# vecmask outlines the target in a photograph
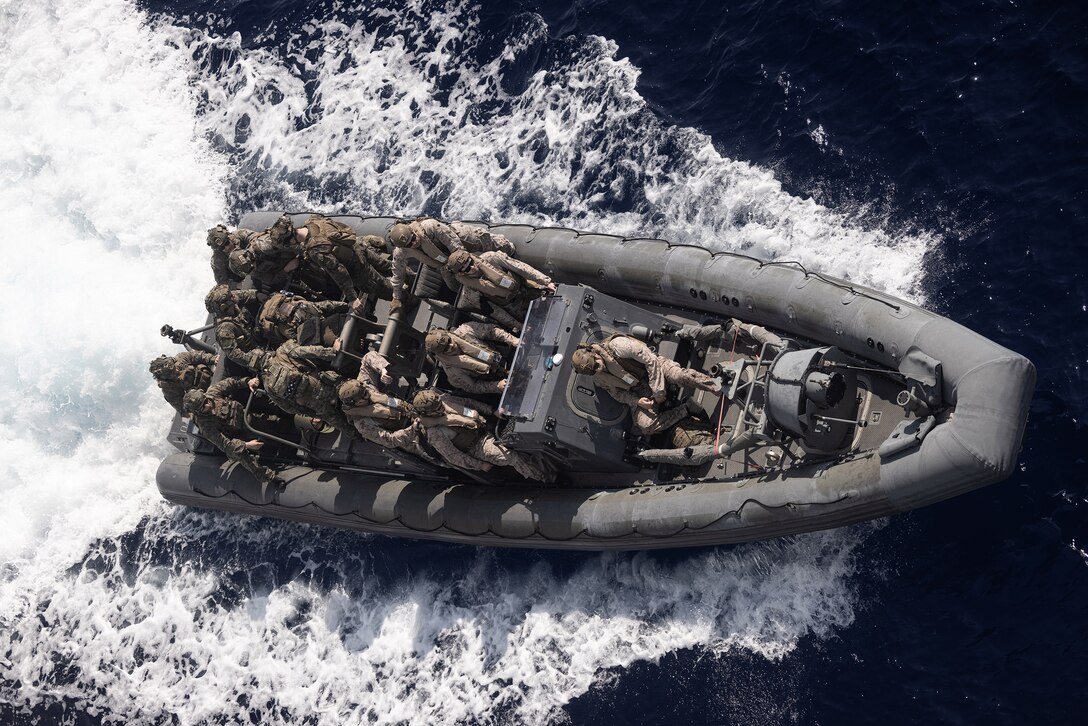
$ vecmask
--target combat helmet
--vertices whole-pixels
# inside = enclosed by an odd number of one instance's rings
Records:
[[[585,347],[580,347],[571,355],[571,366],[577,373],[585,375],[593,375],[597,369],[597,362],[596,357],[591,350]]]
[[[422,390],[416,393],[412,401],[413,408],[419,413],[425,415],[437,413],[441,408],[441,394],[434,388]]]
[[[404,248],[409,246],[414,236],[411,228],[409,224],[402,222],[398,222],[392,226],[389,232],[389,241],[396,247]]]
[[[350,407],[366,395],[365,389],[361,383],[357,380],[348,380],[339,386],[337,393],[343,404]]]
[[[172,357],[165,355],[161,355],[151,361],[149,367],[149,371],[156,380],[163,380],[170,374],[175,372],[175,362]]]
[[[463,249],[459,249],[450,253],[446,264],[449,269],[456,273],[465,271],[471,263],[473,258],[472,254]]]
[[[246,276],[254,269],[255,263],[253,250],[247,249],[239,249],[234,251],[229,255],[228,264],[230,269],[236,274],[242,277]]]
[[[227,305],[233,302],[228,284],[223,283],[213,287],[205,297],[205,306],[209,313],[218,316],[222,315]]]
[[[367,246],[379,252],[385,252],[387,249],[386,242],[384,238],[378,235],[366,235],[360,238],[360,241]]]
[[[211,247],[221,249],[227,246],[230,240],[230,233],[225,225],[220,224],[207,230],[207,244]]]
[[[203,404],[205,397],[205,392],[199,389],[193,389],[185,393],[182,403],[182,407],[184,411],[191,414],[199,412]]]
[[[425,348],[427,352],[433,354],[445,352],[452,340],[451,336],[445,329],[439,328],[435,328],[428,332],[425,338]]]

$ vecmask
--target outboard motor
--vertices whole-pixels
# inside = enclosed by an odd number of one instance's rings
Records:
[[[807,449],[820,452],[833,452],[845,446],[856,427],[857,380],[854,371],[846,367],[846,359],[836,346],[783,352],[773,361],[767,377],[766,396],[766,413],[771,423],[783,431],[800,439]]]

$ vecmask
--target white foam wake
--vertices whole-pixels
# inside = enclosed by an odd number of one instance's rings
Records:
[[[123,0],[0,2],[0,202],[14,228],[0,248],[0,271],[9,303],[0,312],[7,353],[0,360],[0,561],[0,701],[37,705],[63,699],[137,723],[175,712],[184,723],[262,713],[324,714],[328,722],[422,720],[445,723],[509,713],[527,722],[548,720],[610,669],[690,646],[718,652],[739,646],[775,659],[852,621],[855,600],[848,581],[864,528],[697,555],[667,565],[645,555],[587,557],[571,574],[557,573],[540,557],[528,572],[488,552],[464,550],[465,571],[430,570],[419,550],[280,523],[172,510],[160,504],[152,481],[169,412],[146,374],[147,361],[165,348],[157,326],[202,320],[201,295],[210,284],[202,231],[229,213],[226,203],[273,199],[295,206],[536,221],[675,239],[787,258],[893,292],[913,290],[928,240],[867,228],[850,216],[786,194],[770,172],[720,156],[706,136],[660,123],[635,90],[639,72],[602,38],[548,41],[541,21],[530,17],[499,57],[478,59],[474,10],[453,2],[433,14],[418,5],[314,20],[293,33],[285,51],[252,48],[162,19],[152,22]],[[278,561],[328,540],[349,543],[297,577],[236,585],[253,562]],[[526,48],[560,42],[548,69],[513,81]],[[372,576],[391,550],[410,573],[390,583]],[[224,557],[221,550],[247,552],[247,566]],[[316,567],[332,568],[328,580],[304,576]]]

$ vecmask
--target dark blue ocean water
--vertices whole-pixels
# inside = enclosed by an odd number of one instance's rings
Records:
[[[919,291],[927,306],[1033,359],[1040,377],[1018,470],[1008,481],[926,509],[894,517],[864,537],[847,584],[853,593],[853,621],[826,634],[805,634],[791,651],[776,660],[738,647],[721,653],[688,646],[605,673],[559,709],[558,719],[578,723],[1083,723],[1088,700],[1088,464],[1088,291],[1084,253],[1088,230],[1088,9],[1081,3],[979,2],[686,2],[594,0],[570,3],[520,1],[480,5],[475,40],[462,46],[480,67],[507,52],[497,80],[512,105],[537,72],[558,73],[572,64],[591,35],[608,39],[640,72],[636,90],[665,128],[693,128],[709,136],[720,155],[771,170],[788,193],[852,213],[898,235],[931,234],[939,241],[926,256]],[[458,584],[467,573],[470,549],[372,538],[361,561],[354,536],[265,521],[276,541],[235,538],[195,515],[181,516],[176,532],[208,526],[224,536],[181,546],[148,523],[80,565],[131,580],[147,568],[188,566],[219,581],[213,600],[224,609],[300,577],[323,592],[403,592],[424,578],[456,605],[472,609],[477,601]],[[308,22],[373,14],[328,2],[143,2],[155,18],[223,35],[240,32],[242,48],[300,60],[320,51],[298,49],[298,29]],[[366,193],[336,174],[302,173],[266,165],[243,146],[256,123],[248,121],[215,145],[239,163],[227,189],[231,214],[297,201],[299,192],[326,206],[348,192],[381,212],[412,197],[409,191]],[[641,214],[667,236],[669,218],[658,218],[638,189],[641,170],[609,168],[623,145],[602,132],[601,140],[585,139],[586,164],[594,147],[609,152],[594,161],[605,175],[625,174],[632,183],[589,208],[592,218]],[[501,591],[507,575],[544,566],[555,584],[584,570],[590,555],[496,551],[486,568],[489,585]],[[30,715],[0,707],[0,716],[22,722],[103,723],[110,716],[72,697],[37,705]],[[570,200],[513,191],[488,212],[565,217]],[[385,20],[367,24],[381,39],[401,34],[405,16],[441,11],[446,3],[392,3]],[[449,212],[442,182],[423,176],[420,212]],[[321,722],[320,715],[254,708],[254,719]],[[705,555],[679,551],[638,556],[666,567]],[[93,702],[93,678],[58,667],[52,679],[78,683]],[[468,721],[517,723],[515,711],[502,705]],[[205,61],[212,66],[234,62],[231,52],[212,50]],[[599,191],[592,179],[580,177],[586,200]],[[434,68],[436,94],[444,93],[443,68]],[[330,100],[313,97],[313,117]],[[525,35],[543,19],[544,35]]]

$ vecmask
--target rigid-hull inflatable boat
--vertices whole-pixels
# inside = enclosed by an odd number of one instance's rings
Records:
[[[266,453],[280,468],[284,485],[262,485],[204,441],[190,420],[176,416],[168,438],[178,451],[164,459],[156,477],[161,494],[173,503],[343,527],[363,532],[486,545],[585,550],[662,548],[736,543],[836,527],[925,506],[1001,480],[1011,474],[1021,442],[1035,379],[1032,362],[959,325],[899,299],[785,262],[773,262],[654,239],[631,239],[559,228],[478,224],[510,239],[519,258],[551,276],[558,289],[530,304],[499,407],[505,415],[496,433],[509,447],[546,458],[561,473],[554,484],[529,483],[514,476],[460,472],[333,432],[308,431]],[[688,448],[679,464],[661,435],[645,438],[632,431],[630,412],[570,367],[571,354],[581,345],[616,333],[633,335],[680,364],[712,373],[724,381],[722,395],[691,390],[714,430],[714,444]],[[422,337],[433,326],[451,327],[465,317],[454,294],[425,271],[415,278],[415,303],[402,308],[391,324],[386,302],[379,302],[373,320],[348,322],[342,340],[378,339],[404,385],[435,380],[434,368],[422,349]],[[730,321],[738,321],[729,336],[707,341],[683,339],[684,326]],[[394,218],[338,216],[359,233],[386,236]],[[247,214],[239,226],[258,230],[271,226],[279,212]]]

